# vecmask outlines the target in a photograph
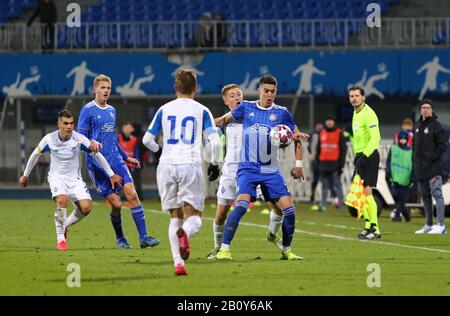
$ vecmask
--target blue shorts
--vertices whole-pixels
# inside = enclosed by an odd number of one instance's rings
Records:
[[[93,161],[89,159],[87,163],[87,167],[89,175],[95,187],[97,192],[104,197],[106,197],[112,194],[119,194],[121,189],[117,186],[113,189],[111,185],[109,176],[105,172],[102,168],[98,167]],[[129,170],[126,164],[123,160],[117,160],[115,161],[108,161],[112,170],[117,174],[123,178],[123,186],[127,183],[134,182]]]
[[[254,170],[246,169],[238,169],[237,176],[237,195],[242,194],[249,194],[251,197],[251,201],[255,201],[257,197],[256,192],[256,188],[259,184],[261,186],[261,190],[267,202],[268,201],[273,201],[282,197],[287,196],[291,196],[286,183],[283,176],[279,171],[272,173],[265,173],[255,172]]]

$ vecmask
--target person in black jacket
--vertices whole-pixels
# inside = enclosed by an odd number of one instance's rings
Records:
[[[415,232],[417,234],[446,234],[444,219],[445,219],[445,206],[442,191],[442,156],[446,149],[448,142],[445,137],[445,131],[433,111],[433,104],[431,100],[424,100],[419,103],[421,116],[418,121],[414,130],[413,145],[413,167],[415,171],[416,178],[419,182],[421,192],[426,216],[426,225],[421,229]],[[433,226],[433,213],[432,196],[435,200],[438,219],[438,224]]]
[[[320,176],[320,180],[322,184],[322,197],[318,211],[325,211],[328,198],[328,193],[330,190],[335,191],[338,199],[337,207],[341,211],[343,204],[343,197],[342,186],[340,178],[344,166],[347,146],[346,145],[346,140],[342,133],[341,129],[336,127],[335,119],[333,116],[329,116],[325,121],[324,128],[320,131],[318,141],[316,155],[316,160],[318,163],[318,167]]]
[[[44,24],[44,28],[43,32],[44,36],[42,42],[42,48],[45,49],[52,48],[54,44],[54,37],[55,29],[54,25],[57,21],[57,11],[55,3],[51,0],[39,0],[39,1],[32,14],[28,21],[27,25],[30,26],[33,22],[36,17],[40,15],[40,22]]]

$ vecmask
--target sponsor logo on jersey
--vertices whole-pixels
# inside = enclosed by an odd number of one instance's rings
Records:
[[[104,132],[114,132],[114,124],[112,123],[105,123],[102,127],[101,131]]]

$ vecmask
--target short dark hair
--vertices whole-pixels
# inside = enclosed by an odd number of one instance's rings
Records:
[[[277,81],[275,77],[271,75],[265,75],[260,79],[259,84],[261,85],[265,84],[269,84],[277,86]]]
[[[350,93],[350,92],[355,90],[359,90],[362,96],[366,95],[365,94],[365,92],[363,88],[363,87],[356,85],[358,86],[352,86],[348,89],[348,93]]]
[[[66,118],[70,118],[74,117],[73,113],[71,111],[67,110],[64,109],[64,110],[59,111],[58,114],[58,120],[59,120],[64,117]]]
[[[193,70],[187,69],[182,69],[176,73],[175,78],[175,90],[180,93],[183,94],[189,94],[194,93],[197,85],[196,78],[196,74]]]
[[[432,100],[428,99],[424,99],[420,101],[419,104],[419,109],[421,109],[424,104],[428,104],[432,107],[430,108],[433,108],[433,104]]]

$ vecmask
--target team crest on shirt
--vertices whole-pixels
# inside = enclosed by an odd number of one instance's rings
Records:
[[[427,126],[424,130],[424,133],[427,134],[429,133],[428,127]]]
[[[275,114],[271,114],[269,118],[269,120],[273,122],[273,120],[274,122],[277,118]]]
[[[354,126],[355,133],[357,131],[359,127],[358,123],[355,123]]]
[[[224,194],[226,190],[224,187],[223,188],[222,186],[221,193]]]

